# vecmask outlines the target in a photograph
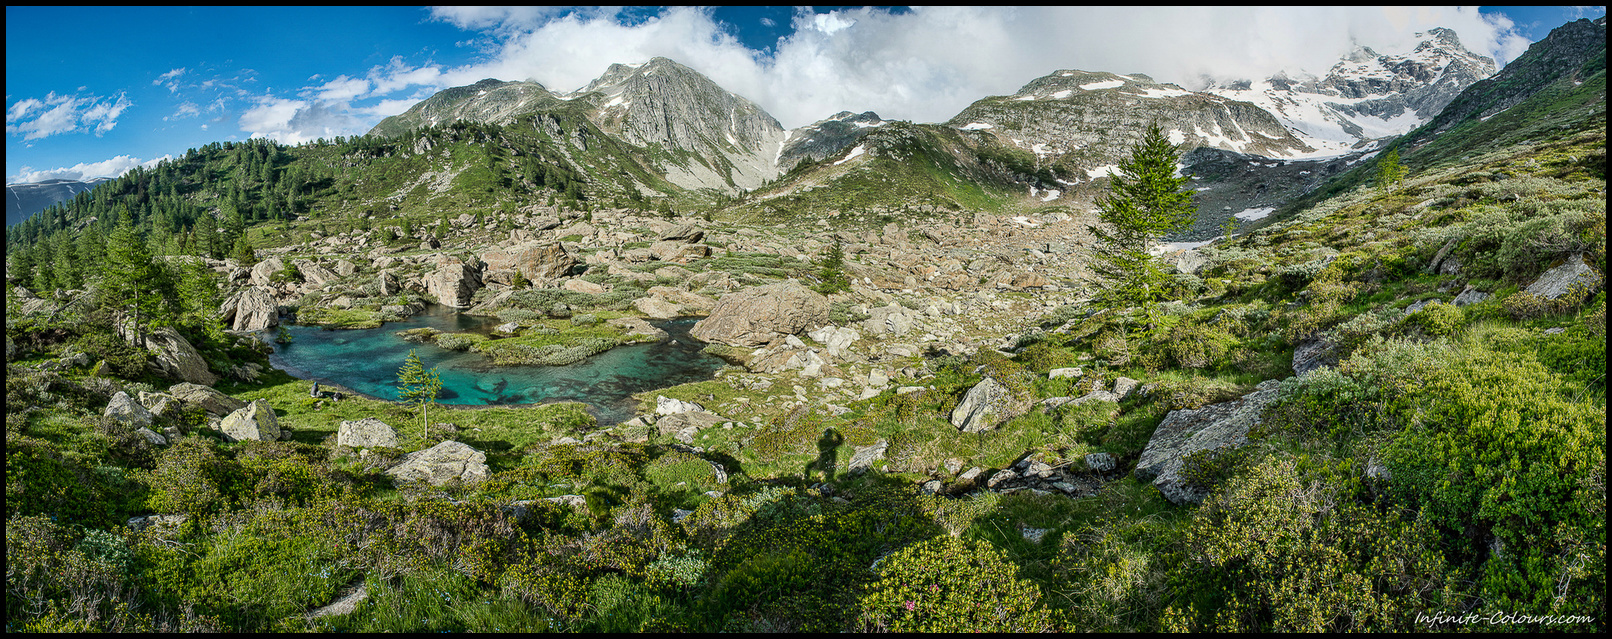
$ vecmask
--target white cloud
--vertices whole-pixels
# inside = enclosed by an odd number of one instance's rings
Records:
[[[249,132],[252,138],[264,137],[286,144],[300,144],[318,139],[362,134],[371,127],[355,117],[346,103],[296,100],[266,96],[257,99],[257,105],[243,112],[239,122],[240,130]]]
[[[120,155],[108,160],[91,163],[80,163],[70,167],[42,170],[35,170],[27,166],[21,167],[18,174],[7,177],[7,184],[38,182],[54,179],[86,180],[97,177],[118,177],[138,166],[152,167],[164,160],[173,159],[169,154],[158,158],[144,161],[125,155]]]
[[[62,133],[77,132],[93,132],[98,135],[103,134],[116,126],[118,117],[133,104],[123,92],[112,98],[106,98],[98,96],[58,95],[51,91],[44,100],[30,98],[21,100],[7,108],[7,134],[22,135],[26,142]]]
[[[186,101],[177,106],[175,111],[172,115],[163,117],[164,121],[182,119],[199,116],[201,111],[199,106],[192,102]]]
[[[1190,84],[1205,73],[1225,78],[1264,78],[1279,71],[1323,73],[1357,43],[1385,53],[1408,52],[1415,32],[1442,25],[1458,32],[1466,48],[1506,62],[1523,52],[1528,44],[1503,17],[1487,17],[1470,8],[1291,7],[1185,8],[1079,7],[936,7],[895,15],[879,9],[862,8],[819,14],[803,11],[794,16],[795,32],[780,42],[771,56],[746,48],[722,28],[706,10],[676,7],[631,25],[609,13],[555,15],[553,10],[434,8],[434,18],[493,35],[499,47],[486,62],[440,71],[434,81],[443,86],[468,84],[485,77],[538,81],[558,92],[577,89],[615,62],[640,62],[659,54],[701,71],[726,88],[754,100],[791,128],[842,110],[875,110],[885,117],[926,121],[944,121],[981,96],[1010,94],[1027,81],[1061,68],[1147,73],[1160,81]]]
[[[608,9],[565,10],[547,7],[437,7],[431,18],[481,33],[483,39],[469,43],[487,53],[481,62],[449,68],[428,61],[415,67],[399,56],[357,78],[344,75],[317,85],[326,75],[313,76],[295,99],[261,95],[240,118],[241,131],[290,143],[365,132],[382,118],[399,113],[436,91],[489,78],[536,81],[559,93],[578,89],[617,62],[635,63],[662,55],[695,69],[727,89],[755,101],[787,127],[801,126],[841,110],[876,111],[885,118],[943,122],[982,96],[1011,94],[1028,81],[1062,68],[1148,74],[1158,80],[1192,86],[1206,73],[1222,79],[1263,78],[1280,71],[1323,73],[1358,43],[1384,53],[1408,52],[1414,44],[1413,34],[1439,25],[1455,30],[1469,49],[1509,62],[1529,44],[1503,16],[1485,16],[1466,8],[1331,7],[1153,8],[1109,7],[936,7],[895,15],[881,9],[861,8],[818,14],[801,8],[793,18],[794,32],[768,52],[746,48],[706,9],[673,6],[651,16]],[[11,110],[37,109],[18,103]]]

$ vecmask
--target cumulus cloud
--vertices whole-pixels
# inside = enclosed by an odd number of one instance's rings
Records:
[[[239,121],[240,130],[250,132],[249,137],[271,139],[287,144],[299,144],[322,138],[356,135],[366,132],[369,125],[355,117],[350,106],[344,103],[290,99],[265,96],[257,99],[255,106],[243,112]]]
[[[83,181],[98,177],[119,177],[138,166],[153,167],[164,160],[173,159],[169,154],[150,160],[141,160],[125,155],[120,155],[107,160],[91,163],[80,163],[73,166],[42,170],[35,170],[31,167],[23,166],[16,175],[7,176],[7,184],[39,182],[55,179],[65,179]]]
[[[758,102],[786,126],[799,126],[841,110],[875,110],[885,117],[930,121],[945,120],[979,97],[1011,93],[1027,81],[1061,68],[1147,73],[1160,81],[1190,84],[1206,74],[1225,79],[1266,77],[1279,71],[1321,73],[1358,44],[1385,53],[1407,52],[1414,44],[1414,33],[1441,25],[1457,32],[1468,49],[1508,62],[1529,44],[1503,16],[1485,16],[1470,8],[1320,7],[1169,8],[1091,7],[936,7],[897,15],[865,7],[820,14],[802,11],[794,17],[795,32],[781,41],[770,55],[744,47],[704,10],[675,6],[647,19],[631,20],[603,12],[556,15],[553,10],[434,8],[433,17],[467,29],[483,31],[498,42],[496,52],[481,63],[453,69],[433,69],[435,82],[459,86],[485,77],[537,81],[558,92],[577,89],[615,62],[640,62],[657,55],[669,57],[702,72],[726,88]]]
[[[31,98],[20,100],[7,107],[7,134],[22,135],[25,142],[63,133],[76,132],[91,132],[100,135],[114,128],[120,115],[133,104],[123,92],[110,98],[98,96],[58,95],[51,91],[43,100]]]
[[[824,13],[796,10],[792,33],[764,51],[747,48],[705,8],[670,7],[651,14],[641,10],[561,9],[546,7],[441,7],[432,9],[432,18],[478,34],[469,44],[485,53],[478,62],[454,68],[428,62],[412,66],[399,56],[359,77],[315,75],[293,98],[258,95],[240,118],[241,130],[288,143],[365,132],[383,117],[399,113],[436,91],[489,78],[536,81],[559,93],[579,89],[617,62],[635,63],[663,55],[701,72],[725,88],[758,103],[787,127],[801,126],[842,110],[876,110],[882,117],[927,122],[945,121],[982,96],[1011,94],[1028,81],[1064,68],[1142,74],[1196,89],[1206,75],[1220,80],[1266,78],[1278,72],[1321,74],[1357,45],[1385,53],[1409,52],[1417,32],[1440,26],[1456,30],[1466,48],[1507,63],[1530,44],[1503,15],[1486,16],[1469,8],[1334,7],[1146,8],[1110,7],[934,7],[898,14],[865,7]],[[42,107],[18,102],[9,110],[34,114]]]

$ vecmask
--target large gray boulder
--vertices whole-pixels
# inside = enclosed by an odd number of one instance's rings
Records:
[[[384,472],[403,482],[423,482],[439,486],[455,480],[465,483],[475,483],[486,479],[489,473],[485,454],[463,443],[451,440],[442,442],[432,448],[408,454],[403,461]]]
[[[166,376],[195,384],[210,385],[216,382],[218,378],[209,370],[206,362],[191,344],[172,327],[165,326],[149,329],[146,334],[144,347],[155,355],[155,365]],[[126,341],[138,345],[139,340],[133,328],[132,321],[119,324],[119,332]]]
[[[152,424],[154,417],[147,409],[129,396],[126,392],[118,391],[111,399],[103,415],[114,419],[137,429],[148,427]]]
[[[337,445],[356,448],[379,447],[398,447],[399,440],[395,429],[378,419],[372,417],[359,420],[344,421],[339,424],[337,436]]]
[[[168,393],[181,402],[187,405],[199,406],[209,413],[221,417],[245,407],[246,403],[203,385],[185,382],[173,385],[168,389]]]
[[[230,323],[233,330],[242,331],[254,331],[277,325],[278,321],[277,305],[270,289],[264,287],[252,286],[244,289],[227,300],[220,306],[220,314],[223,321]]]
[[[556,280],[567,275],[578,262],[560,243],[527,242],[506,248],[490,250],[480,256],[485,265],[482,274],[484,281],[510,285],[517,270],[527,281],[539,283]]]
[[[1548,271],[1527,287],[1526,292],[1545,299],[1554,300],[1567,294],[1575,288],[1585,288],[1591,293],[1600,288],[1603,282],[1601,274],[1585,261],[1583,254],[1574,254],[1563,264]]]
[[[273,284],[272,280],[272,276],[285,268],[284,262],[278,257],[270,257],[252,267],[250,277],[254,286],[269,287]]]
[[[1159,425],[1144,450],[1134,472],[1139,480],[1152,482],[1169,500],[1176,504],[1199,503],[1208,495],[1188,485],[1183,472],[1183,461],[1187,456],[1200,451],[1240,448],[1247,444],[1247,434],[1252,426],[1260,423],[1260,412],[1276,398],[1279,381],[1269,380],[1258,385],[1257,390],[1237,400],[1205,406],[1197,410],[1185,409],[1171,411]]]
[[[281,432],[272,408],[266,400],[258,399],[241,409],[231,413],[223,419],[219,429],[232,441],[275,441],[281,439]]]
[[[990,377],[985,377],[968,392],[950,415],[950,423],[964,432],[970,433],[993,429],[1008,420],[1027,412],[1031,403],[1023,398],[1016,397],[1007,386]]]
[[[440,304],[457,308],[464,308],[468,307],[475,292],[481,288],[482,282],[479,270],[454,258],[444,258],[439,263],[437,270],[425,276],[423,283],[430,295],[435,296]]]
[[[708,317],[696,323],[689,334],[700,340],[750,348],[766,344],[777,336],[803,333],[828,323],[829,305],[827,298],[794,280],[748,289],[728,294],[719,299]]]

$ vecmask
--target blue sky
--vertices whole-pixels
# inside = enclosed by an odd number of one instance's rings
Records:
[[[1322,72],[1356,43],[1387,54],[1408,50],[1412,34],[1437,25],[1455,29],[1467,48],[1507,62],[1564,21],[1604,15],[1604,7],[1386,8],[1377,7],[1177,8],[1170,9],[945,7],[924,9],[851,7],[587,8],[438,7],[100,8],[7,7],[7,182],[115,175],[210,142],[266,136],[286,143],[361,133],[436,91],[486,78],[539,81],[552,90],[574,91],[614,62],[639,62],[660,54],[695,68],[730,90],[754,100],[790,128],[842,111],[876,110],[883,118],[942,121],[980,97],[1012,93],[1023,83],[1061,68],[1147,73],[1160,80],[1187,84],[1207,73],[1222,78],[1263,77],[1280,70]]]

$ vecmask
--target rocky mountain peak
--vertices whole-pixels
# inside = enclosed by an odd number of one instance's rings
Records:
[[[1415,35],[1418,44],[1407,54],[1383,54],[1363,46],[1357,47],[1320,77],[1300,72],[1282,72],[1264,81],[1238,81],[1213,83],[1206,91],[1229,98],[1251,102],[1272,113],[1307,144],[1323,152],[1335,154],[1359,148],[1375,139],[1402,134],[1432,119],[1465,88],[1495,73],[1494,60],[1465,50],[1453,29],[1435,28]]]
[[[662,56],[640,64],[612,64],[602,76],[566,98],[592,97],[598,107],[597,121],[602,129],[638,146],[656,146],[675,155],[685,151],[689,157],[675,157],[667,168],[669,180],[685,188],[750,189],[777,175],[775,161],[785,133],[781,125],[754,102],[724,89],[699,72]]]

